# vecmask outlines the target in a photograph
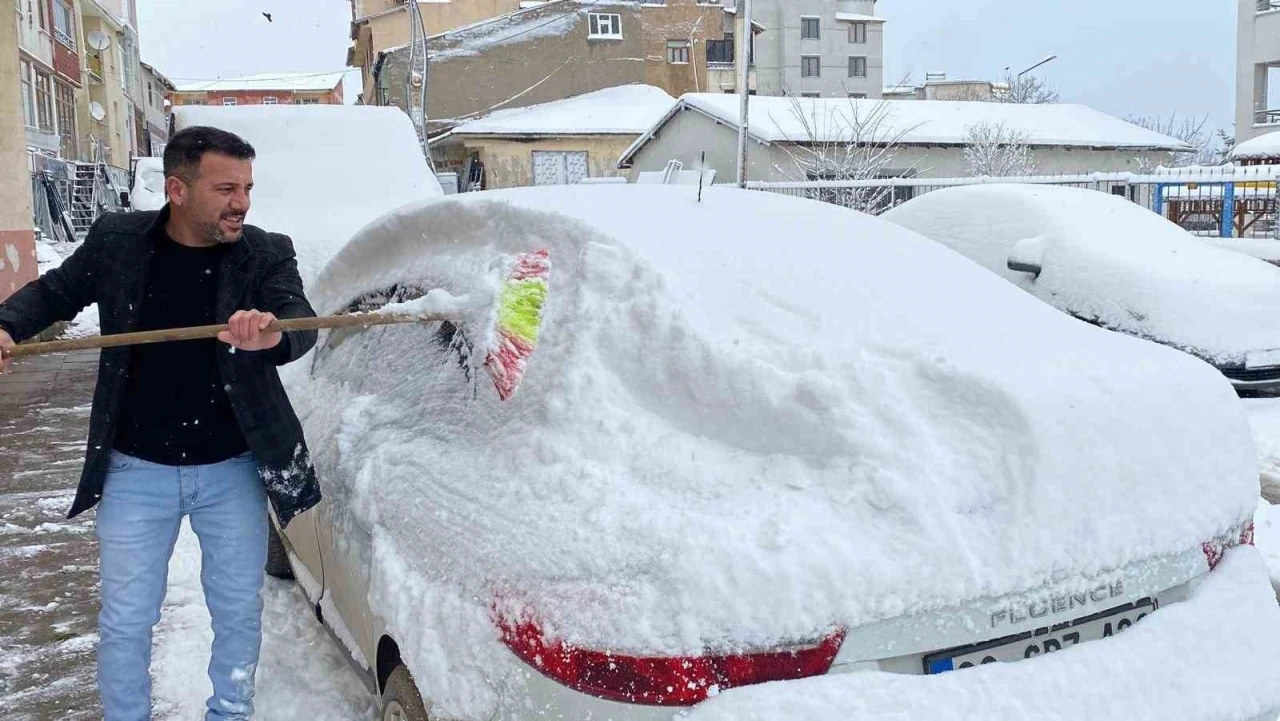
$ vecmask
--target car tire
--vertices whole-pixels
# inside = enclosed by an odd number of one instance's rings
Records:
[[[265,566],[265,572],[276,579],[293,580],[294,576],[285,546],[274,525],[268,521],[269,531],[267,554],[267,558]]]
[[[396,667],[389,676],[381,697],[382,705],[381,721],[429,721],[429,716],[408,668],[401,664]]]

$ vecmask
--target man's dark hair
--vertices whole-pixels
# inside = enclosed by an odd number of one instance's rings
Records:
[[[205,154],[211,152],[217,153],[241,160],[252,160],[256,158],[256,152],[250,144],[235,134],[216,128],[204,126],[192,126],[184,129],[173,135],[165,149],[163,160],[164,177],[175,176],[189,183],[197,176],[200,163]]]

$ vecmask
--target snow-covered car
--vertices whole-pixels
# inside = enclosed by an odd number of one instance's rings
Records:
[[[306,596],[382,701],[383,719],[666,719],[691,706],[691,718],[978,718],[1003,708],[1025,718],[1251,718],[1280,707],[1280,610],[1250,533],[1258,491],[1257,464],[1244,411],[1215,370],[1188,355],[1071,320],[924,237],[879,219],[818,202],[732,188],[580,185],[463,194],[406,206],[368,224],[328,264],[308,292],[319,313],[377,310],[440,289],[457,298],[484,298],[512,256],[545,248],[552,259],[545,317],[521,387],[505,402],[484,379],[468,324],[426,323],[323,332],[314,353],[285,369],[286,382],[309,439],[326,498],[273,537],[274,574],[292,570]]]
[[[992,184],[950,188],[923,194],[885,213],[882,217],[946,245],[1063,312],[1105,328],[1177,348],[1212,364],[1240,391],[1280,390],[1280,268],[1242,254],[1217,248],[1146,209],[1120,197],[1085,189],[1053,186]]]
[[[163,159],[159,157],[142,157],[134,159],[132,181],[129,198],[129,210],[140,211],[158,210],[163,207],[167,201],[163,168]]]

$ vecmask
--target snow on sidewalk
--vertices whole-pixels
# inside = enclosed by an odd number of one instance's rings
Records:
[[[347,664],[334,643],[315,618],[293,582],[268,578],[264,590],[263,645],[258,669],[255,717],[272,721],[358,721],[377,717],[374,699]],[[161,622],[158,626],[152,666],[156,718],[182,721],[203,718],[204,705],[212,689],[206,673],[212,632],[200,582],[200,552],[197,539],[185,521],[170,564],[168,592]]]

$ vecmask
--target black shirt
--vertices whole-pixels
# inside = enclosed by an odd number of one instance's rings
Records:
[[[231,407],[217,364],[217,352],[229,352],[229,346],[211,339],[138,345],[131,350],[125,394],[114,446],[119,452],[164,465],[195,465],[222,462],[249,450]],[[222,244],[206,248],[191,248],[173,241],[161,227],[155,234],[155,247],[146,278],[146,289],[138,317],[137,331],[214,324],[220,264],[229,247]]]

